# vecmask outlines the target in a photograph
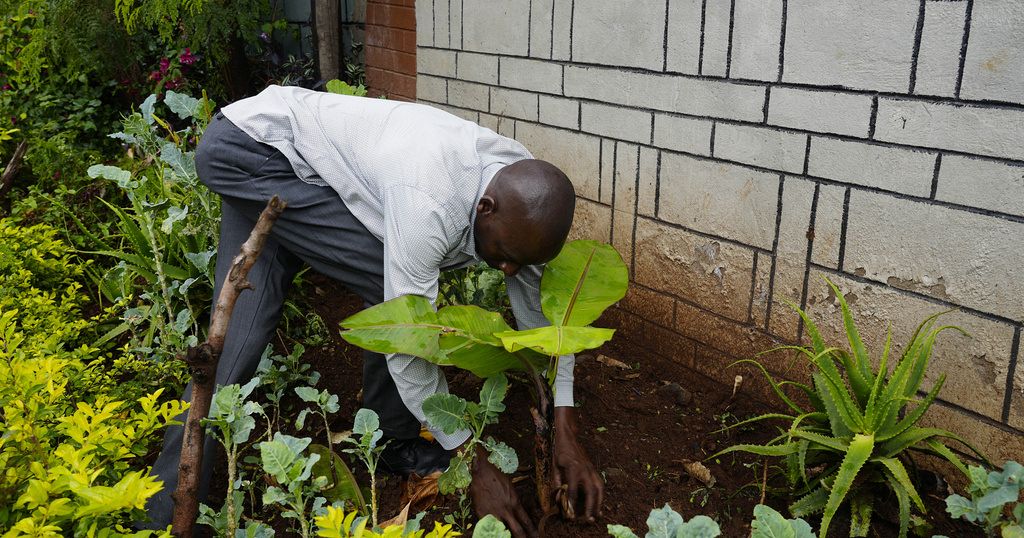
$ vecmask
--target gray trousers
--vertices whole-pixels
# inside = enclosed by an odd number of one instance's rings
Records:
[[[275,148],[255,141],[218,112],[209,125],[196,151],[196,165],[201,181],[222,197],[222,215],[216,271],[215,298],[234,259],[269,199],[276,194],[289,205],[276,222],[260,256],[248,275],[254,289],[241,292],[232,315],[216,376],[216,385],[243,384],[253,377],[259,358],[275,332],[290,283],[304,264],[340,282],[370,305],[383,301],[383,245],[351,213],[333,189],[308,184],[298,179],[286,158]],[[365,352],[363,368],[363,406],[377,411],[385,435],[399,439],[416,438],[421,425],[402,402],[382,355]],[[164,489],[148,501],[147,508],[151,521],[147,528],[163,528],[170,523],[173,507],[170,495],[176,487],[183,432],[181,425],[167,428],[162,449],[152,473],[164,482]],[[200,490],[200,503],[206,499],[217,442],[206,436]],[[191,396],[191,383],[182,398],[187,401]],[[187,412],[177,419],[185,421]]]

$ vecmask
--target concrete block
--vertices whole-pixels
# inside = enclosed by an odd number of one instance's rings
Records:
[[[664,0],[635,0],[628,2],[617,0],[588,0],[585,5],[581,3],[576,6],[572,29],[572,61],[661,70],[664,58],[664,25],[666,10]]]
[[[582,103],[581,118],[581,130],[618,139],[643,143],[651,143],[651,113],[647,112],[614,106],[589,103]]]
[[[635,250],[636,254],[634,279],[637,283],[657,291],[676,295],[705,309],[738,321],[746,321],[749,299],[753,250],[674,228],[640,216],[637,221]]]
[[[498,117],[498,134],[510,138],[516,139],[517,121],[516,119],[505,117]]]
[[[930,196],[936,153],[868,143],[812,136],[808,174],[817,177],[821,177],[854,184],[875,187],[891,191],[925,197]]]
[[[729,33],[731,22],[731,12],[732,0],[706,0],[705,5],[703,57],[701,67],[701,74],[722,77],[726,76],[728,59]]]
[[[632,268],[634,256],[633,230],[636,219],[635,213],[632,212],[632,206],[629,212],[616,210],[612,210],[612,223],[610,244],[619,252],[627,268]]]
[[[520,122],[517,128],[517,139],[527,147],[536,158],[548,161],[562,169],[573,183],[577,195],[596,201],[599,197],[599,169],[601,140],[597,137],[536,124]]]
[[[638,213],[650,217],[655,217],[657,186],[658,163],[659,151],[649,147],[641,147],[640,152],[639,189],[637,194],[638,198]]]
[[[823,133],[830,133],[860,137],[867,137],[869,131],[872,103],[872,99],[870,95],[841,92],[804,90],[795,88],[773,87],[770,93],[768,115],[768,124]]]
[[[532,0],[530,7],[530,33],[529,56],[540,58],[550,58],[552,45],[552,19],[554,11],[554,0]]]
[[[624,298],[620,301],[619,306],[624,309],[663,327],[673,327],[675,301],[671,296],[648,289],[641,286],[631,285]]]
[[[1024,34],[1019,30],[1024,24],[1024,4],[1016,0],[991,0],[974,4],[971,16],[971,27],[965,63],[960,97],[967,99],[986,99],[1024,103],[1024,96],[1020,91],[1024,78]]]
[[[553,0],[554,4],[552,19],[552,53],[551,58],[557,60],[569,60],[571,52],[572,42],[573,6],[574,0]]]
[[[660,206],[659,215],[662,219],[680,224],[689,228],[767,250],[772,248],[778,201],[778,175],[749,169],[741,166],[681,155],[663,153],[660,183]]]
[[[454,49],[461,49],[463,46],[463,40],[462,36],[463,26],[462,16],[463,8],[462,4],[463,0],[450,0],[450,47]]]
[[[784,180],[781,213],[779,220],[778,243],[775,251],[774,282],[771,292],[771,308],[768,326],[771,333],[791,342],[795,342],[798,335],[800,317],[787,303],[799,305],[801,300],[806,272],[806,256],[815,183],[787,175]]]
[[[416,28],[417,46],[434,46],[433,23],[433,8],[434,0],[415,0]]]
[[[943,155],[940,168],[936,199],[979,208],[1024,216],[1024,166],[986,159],[953,155]]]
[[[790,0],[787,5],[787,21],[785,47],[783,81],[828,86],[836,85],[848,88],[897,92],[906,92],[909,85],[911,62],[920,2],[909,0]]]
[[[940,399],[957,404],[997,420],[1001,419],[1002,407],[1014,329],[1012,325],[957,311],[939,317],[940,325],[955,325],[967,331],[970,337],[954,331],[945,331],[936,338],[922,390],[929,390],[943,373],[947,379],[939,395]],[[824,280],[827,276],[841,289],[849,304],[858,330],[876,369],[882,355],[888,329],[892,328],[892,349],[890,353],[890,364],[900,356],[917,326],[927,317],[947,309],[943,305],[921,299],[888,287],[815,271],[811,272],[807,311],[827,343],[842,349],[849,349],[838,302]]]
[[[714,157],[793,173],[801,173],[803,169],[807,139],[807,135],[770,128],[720,123],[716,126],[714,146]]]
[[[459,51],[457,54],[457,77],[464,80],[489,84],[498,84],[498,57]]]
[[[930,1],[925,3],[925,16],[917,65],[914,93],[922,95],[954,96],[959,68],[959,59],[966,14],[966,2],[944,2]]]
[[[539,95],[540,122],[545,124],[572,129],[578,129],[580,126],[580,103],[576,100],[550,96],[546,95]]]
[[[679,72],[686,74],[699,74],[701,24],[702,20],[702,0],[676,0],[669,3],[667,49],[666,66],[668,71]]]
[[[749,358],[760,352],[773,348],[777,345],[778,340],[751,326],[721,317],[682,301],[678,301],[676,307],[675,330],[686,337],[719,350],[734,358]],[[729,374],[734,376],[737,372],[729,370]]]
[[[590,239],[604,242],[608,242],[610,238],[611,222],[611,215],[612,211],[610,207],[589,200],[577,198],[573,221],[567,240]]]
[[[479,119],[479,112],[475,110],[471,110],[453,106],[438,104],[436,104],[431,106],[433,106],[460,118],[476,123]]]
[[[729,77],[736,78],[775,81],[778,77],[780,37],[782,16],[782,0],[736,0],[733,24],[732,52]]]
[[[616,213],[621,212],[631,214],[635,213],[636,200],[636,185],[639,166],[639,146],[618,141],[616,151],[617,156],[613,189],[614,195],[612,206]]]
[[[819,195],[816,209],[814,227],[814,239],[812,249],[812,262],[827,267],[838,269],[838,261],[841,242],[841,232],[845,194],[848,189],[840,186],[822,184],[819,188]]]
[[[1018,350],[1017,366],[1013,381],[1009,415],[1008,420],[1009,425],[1019,429],[1024,430],[1024,368],[1021,368],[1021,359],[1024,358],[1024,353]]]
[[[932,406],[918,424],[923,427],[931,427],[949,430],[983,450],[987,457],[996,462],[1004,462],[1011,459],[1020,460],[1020,454],[1024,452],[1024,435],[991,425],[939,402]],[[953,442],[949,442],[962,450],[969,450]]]
[[[434,5],[434,15],[433,19],[434,31],[434,46],[446,48],[451,46],[450,23],[450,0],[435,0]]]
[[[525,56],[528,52],[529,26],[529,8],[530,0],[509,0],[501,2],[495,2],[488,0],[463,0],[462,24],[463,28],[462,44],[464,49],[474,51]],[[501,20],[500,24],[494,23]]]
[[[752,291],[751,306],[751,316],[750,321],[755,326],[766,330],[768,311],[768,305],[771,299],[770,294],[771,275],[773,270],[772,261],[772,257],[769,253],[755,252],[754,286]]]
[[[654,145],[668,149],[706,156],[710,155],[712,121],[704,119],[660,114],[655,114]]]
[[[448,83],[448,103],[453,106],[485,112],[489,111],[489,87],[484,85],[460,80],[450,80]]]
[[[487,128],[497,133],[500,118],[491,114],[481,113],[478,124],[483,127]]]
[[[723,81],[631,72],[622,70],[590,67],[566,66],[564,92],[566,96],[587,98],[611,103],[700,116],[706,116],[743,121],[760,122],[763,118],[763,109],[766,91],[764,86]]]
[[[502,86],[561,95],[562,75],[562,65],[539,60],[505,57],[499,60],[499,82]]]
[[[507,117],[511,117],[533,121],[537,121],[538,117],[537,112],[537,94],[501,88],[490,88],[491,93],[490,102],[490,112],[497,115]]]
[[[1024,110],[975,106],[967,106],[911,100],[885,98],[880,99],[874,139],[904,144],[954,150],[969,153],[1020,160],[1024,160]]]
[[[423,74],[434,75],[443,77],[454,78],[456,73],[456,53],[453,51],[424,48],[421,47],[417,49],[416,59],[417,65],[417,72]]]
[[[434,103],[447,103],[447,80],[431,76],[421,75],[416,77],[416,91],[417,99],[421,101],[428,101]]]
[[[600,156],[601,158],[599,188],[599,201],[606,204],[610,205],[612,201],[612,195],[614,183],[614,171],[616,160],[616,143],[614,140],[602,139]]]
[[[869,192],[854,190],[851,195],[845,255],[845,270],[873,280],[1018,321],[1024,320],[1024,303],[1018,299],[1024,295],[1024,281],[1016,276],[1024,262],[1024,242],[1012,239],[1024,237],[1024,223],[1017,222]]]

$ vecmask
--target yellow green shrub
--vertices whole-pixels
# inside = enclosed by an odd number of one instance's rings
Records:
[[[121,401],[111,397],[112,384],[94,383],[94,391],[75,390],[88,364],[101,356],[99,350],[81,343],[79,338],[91,321],[82,317],[81,267],[76,265],[67,246],[55,238],[54,231],[44,226],[21,228],[0,219],[0,532],[4,538],[20,536],[152,536],[154,532],[135,533],[126,526],[141,514],[146,500],[162,486],[148,474],[142,460],[156,438],[155,434],[183,410],[183,404],[175,400],[160,404],[160,390],[132,401]]]

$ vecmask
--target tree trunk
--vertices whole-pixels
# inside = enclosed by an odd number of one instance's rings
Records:
[[[263,211],[249,237],[242,246],[240,252],[234,259],[227,276],[227,281],[223,283],[214,308],[207,341],[197,347],[190,348],[185,359],[192,374],[192,397],[184,431],[179,468],[179,476],[177,488],[172,497],[175,503],[172,522],[172,532],[178,537],[191,537],[198,512],[198,496],[199,474],[202,464],[204,438],[201,420],[208,416],[215,385],[215,376],[220,355],[222,351],[230,318],[237,299],[241,291],[253,288],[247,279],[247,274],[259,256],[274,223],[287,205],[274,195]]]
[[[315,20],[317,44],[320,77],[324,82],[339,78],[340,72],[340,13],[339,0],[314,0],[315,10]]]
[[[11,159],[5,168],[3,173],[0,177],[0,194],[9,188],[15,176],[19,170],[23,161],[24,156],[27,150],[27,140],[23,140],[17,147]]]

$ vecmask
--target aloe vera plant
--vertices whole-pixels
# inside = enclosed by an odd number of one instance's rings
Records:
[[[789,506],[794,518],[822,512],[819,535],[825,537],[840,506],[848,505],[851,517],[850,536],[866,536],[870,526],[876,485],[883,484],[890,489],[898,500],[901,538],[907,536],[911,509],[926,510],[904,464],[912,451],[943,457],[967,475],[965,464],[942,442],[943,438],[959,441],[985,459],[973,446],[949,431],[916,425],[942,389],[945,378],[944,373],[922,399],[916,398],[928,367],[935,339],[946,330],[962,331],[959,327],[936,324],[942,312],[928,317],[919,325],[890,373],[891,327],[877,367],[873,366],[868,351],[859,334],[845,297],[830,280],[829,284],[838,299],[850,351],[827,346],[817,328],[804,311],[793,305],[802,318],[811,342],[811,347],[784,346],[768,351],[795,350],[808,359],[813,367],[812,384],[775,380],[759,362],[749,359],[737,362],[755,365],[764,374],[772,388],[789,409],[791,413],[769,413],[740,422],[732,427],[769,419],[790,421],[789,427],[765,445],[736,444],[715,455],[738,451],[784,458],[787,478],[800,498]],[[805,393],[811,404],[810,408],[799,405],[782,390],[786,386],[793,386]],[[807,469],[823,469],[810,474]]]
[[[540,287],[541,309],[550,326],[524,330],[513,330],[499,314],[474,306],[446,306],[437,311],[426,297],[409,295],[396,298],[367,309],[342,321],[342,337],[351,343],[378,353],[399,353],[413,355],[442,366],[454,366],[468,370],[483,378],[489,378],[510,370],[524,370],[531,376],[537,396],[537,411],[533,418],[537,429],[535,454],[538,495],[545,513],[552,509],[552,497],[547,489],[551,458],[549,445],[553,412],[551,389],[558,367],[559,357],[600,346],[611,338],[614,330],[589,326],[605,310],[624,296],[628,283],[628,271],[619,254],[609,245],[594,241],[580,240],[566,243],[557,257],[545,265]]]

